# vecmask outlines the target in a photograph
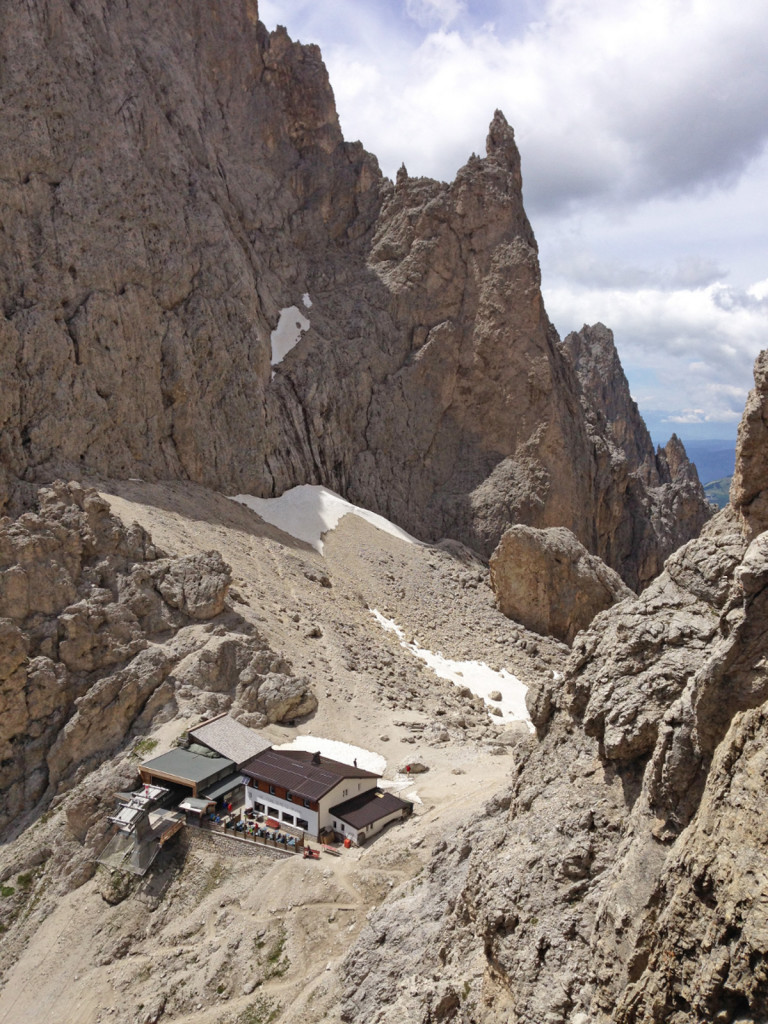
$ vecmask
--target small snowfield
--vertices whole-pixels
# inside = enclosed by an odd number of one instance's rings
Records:
[[[358,767],[382,777],[387,767],[387,761],[383,756],[371,751],[343,742],[316,736],[309,734],[295,736],[291,741],[274,747],[278,750],[294,750],[310,752],[318,752],[324,756],[342,763],[351,765],[356,762]]]
[[[381,530],[412,544],[421,543],[380,515],[352,504],[324,486],[306,484],[292,488],[279,497],[270,499],[241,494],[231,498],[258,514],[263,519],[299,540],[309,544],[319,552],[323,553],[323,536],[336,528],[342,517],[348,514],[356,515]]]
[[[449,680],[458,686],[467,686],[475,696],[481,696],[491,712],[493,708],[499,708],[503,714],[493,716],[501,722],[523,722],[532,733],[534,729],[525,702],[527,686],[505,669],[497,671],[480,661],[455,661],[419,647],[415,642],[408,642],[402,629],[392,620],[385,617],[377,610],[373,609],[372,614],[382,627],[398,636],[403,647],[432,668],[439,677]],[[497,690],[501,695],[501,700],[490,700],[490,694]]]
[[[380,787],[393,792],[415,803],[423,803],[413,788],[413,780],[411,776],[396,772],[394,779],[386,781],[383,777],[387,767],[387,761],[382,755],[351,744],[308,734],[297,736],[287,743],[274,747],[278,750],[296,750],[312,752],[318,752],[322,755],[345,764],[353,764],[356,760],[358,767],[376,774],[380,780]]]

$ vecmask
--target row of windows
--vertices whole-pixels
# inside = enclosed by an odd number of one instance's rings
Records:
[[[304,819],[284,811],[281,812],[278,808],[266,806],[262,803],[256,801],[253,806],[257,812],[263,813],[282,821],[287,824],[293,825],[304,830],[309,830],[309,823]]]

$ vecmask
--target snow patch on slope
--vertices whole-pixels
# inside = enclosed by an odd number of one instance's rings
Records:
[[[530,731],[534,731],[525,702],[527,687],[520,680],[505,669],[497,671],[480,661],[455,661],[419,647],[415,642],[408,642],[403,631],[394,621],[383,616],[378,610],[372,609],[373,616],[385,630],[394,632],[399,638],[402,646],[428,665],[439,677],[449,680],[458,686],[467,686],[475,696],[481,696],[490,710],[500,707],[502,714],[499,720],[503,722],[524,722]],[[489,695],[494,691],[499,691],[502,700],[490,700]]]
[[[294,537],[309,544],[323,554],[323,535],[336,527],[344,515],[353,514],[382,530],[409,543],[419,543],[416,539],[380,515],[351,504],[329,489],[318,485],[305,484],[291,489],[279,497],[268,499],[242,494],[231,498],[254,511],[266,521]]]
[[[301,338],[302,333],[310,329],[310,322],[295,305],[281,310],[277,326],[271,333],[271,362],[273,366],[281,362],[290,350],[295,347]]]
[[[273,748],[279,750],[293,750],[304,751],[313,753],[318,752],[324,756],[348,765],[352,765],[356,759],[358,767],[382,777],[387,767],[387,761],[383,756],[368,750],[345,742],[333,740],[308,734],[295,736],[291,741]]]

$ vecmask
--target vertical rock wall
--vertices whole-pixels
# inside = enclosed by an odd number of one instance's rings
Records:
[[[639,474],[604,457],[603,420],[585,421],[586,398],[543,308],[535,240],[523,208],[520,162],[512,130],[498,111],[490,127],[485,158],[473,156],[450,185],[400,174],[395,185],[382,177],[374,157],[342,138],[328,78],[317,47],[293,43],[283,29],[266,33],[253,0],[190,2],[107,4],[101,0],[7,0],[0,29],[0,209],[0,465],[0,503],[24,495],[18,485],[80,475],[187,479],[227,491],[271,496],[299,483],[321,483],[384,514],[425,539],[455,536],[489,555],[509,523],[566,527],[637,586],[657,571],[659,532],[650,520],[679,517],[676,483],[651,493]],[[278,365],[271,366],[271,333],[290,307],[303,308],[310,326]],[[699,495],[699,512],[661,542],[662,551],[700,526],[706,505]],[[646,443],[627,420],[626,450]]]

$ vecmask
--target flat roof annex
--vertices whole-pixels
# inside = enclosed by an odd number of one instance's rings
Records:
[[[399,812],[410,811],[412,805],[401,800],[392,794],[376,789],[359,794],[330,809],[330,813],[355,829],[361,829],[389,815]]]
[[[177,780],[196,785],[215,778],[224,771],[233,772],[236,766],[233,761],[222,757],[208,757],[180,748],[175,748],[144,763],[139,767],[154,776],[172,780]]]
[[[314,762],[314,756],[311,752],[297,751],[281,751],[270,749],[249,760],[241,769],[245,775],[272,785],[283,787],[297,796],[315,801],[320,799],[344,779],[379,779],[377,774],[321,756],[318,764]]]

